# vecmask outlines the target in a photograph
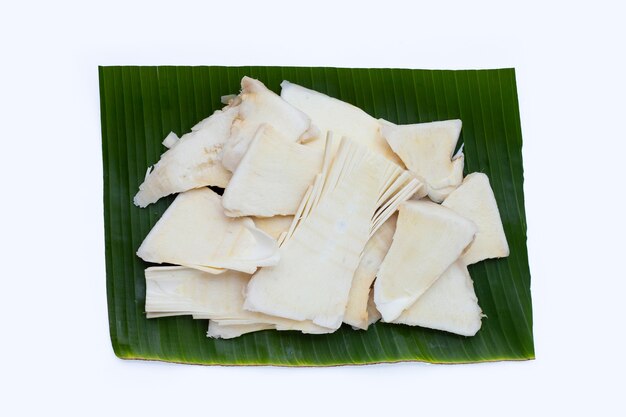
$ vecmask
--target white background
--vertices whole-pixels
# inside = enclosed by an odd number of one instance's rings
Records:
[[[106,0],[91,5],[74,2],[2,2],[0,8],[0,261],[0,415],[125,415],[174,416],[215,415],[409,415],[625,415],[625,243],[626,231],[624,193],[625,117],[625,10],[614,1],[536,3],[478,2],[370,2],[310,1],[302,3],[223,1],[219,3]],[[409,364],[311,369],[205,367],[122,361],[115,357],[110,346],[106,309],[102,206],[102,173],[97,68],[99,64],[181,64],[345,66],[467,69],[516,66],[524,142],[525,186],[537,360],[529,362],[450,366]]]

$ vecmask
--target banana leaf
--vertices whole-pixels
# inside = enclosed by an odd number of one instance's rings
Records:
[[[522,139],[514,69],[449,71],[445,70],[371,69],[285,67],[99,67],[104,179],[104,207],[107,293],[110,336],[115,354],[122,359],[142,359],[196,364],[318,366],[407,361],[454,363],[534,359],[532,313],[523,190]],[[181,135],[189,131],[194,124],[221,107],[220,96],[239,92],[240,79],[245,75],[259,79],[275,92],[280,92],[279,82],[286,79],[356,105],[375,117],[401,124],[458,118],[463,120],[462,138],[466,160],[466,172],[485,172],[491,180],[511,251],[509,258],[482,262],[469,268],[480,304],[486,316],[477,336],[469,338],[424,328],[378,323],[366,331],[356,331],[345,325],[337,332],[327,335],[305,335],[295,332],[261,331],[230,340],[215,340],[206,337],[207,321],[182,316],[147,320],[144,311],[145,293],[144,270],[148,265],[135,255],[137,248],[172,200],[172,195],[144,209],[133,206],[132,199],[144,177],[147,167],[155,163],[164,150],[162,140],[171,131]]]

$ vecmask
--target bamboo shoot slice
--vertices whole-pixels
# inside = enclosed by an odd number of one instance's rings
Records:
[[[252,274],[259,266],[275,265],[279,259],[277,243],[274,239],[255,227],[251,218],[229,218],[223,212],[221,197],[207,187],[180,193],[147,236],[136,254],[147,262],[177,264],[215,273],[217,269],[231,269]]]
[[[394,216],[388,219],[368,241],[363,252],[359,265],[355,273],[351,286],[345,314],[343,321],[355,328],[366,330],[369,323],[369,316],[368,302],[370,298],[370,289],[380,266],[388,251],[391,245],[396,226],[397,216]]]
[[[319,129],[319,136],[310,142],[310,146],[323,148],[328,132],[332,132],[338,137],[345,137],[358,143],[383,156],[387,159],[403,167],[402,162],[385,141],[380,132],[380,122],[359,108],[337,99],[318,92],[284,80],[281,84],[281,97],[286,101],[306,114],[314,125]],[[338,141],[333,149],[333,156],[337,151]]]
[[[235,271],[227,271],[220,275],[211,274],[191,268],[176,266],[150,267],[145,270],[146,294],[145,311],[150,315],[161,314],[179,315],[188,314],[201,314],[207,317],[227,317],[236,316],[239,310],[233,296],[242,291],[250,280],[250,275]]]
[[[500,215],[494,195],[487,176],[482,173],[473,173],[468,175],[460,186],[447,197],[442,204],[463,216],[471,220],[477,225],[478,229],[474,240],[462,255],[462,260],[467,266],[486,259],[505,257],[509,255],[509,248],[504,231]]]
[[[382,120],[381,132],[393,150],[402,160],[408,169],[416,175],[426,186],[429,198],[436,202],[440,202],[462,182],[463,176],[464,157],[462,153],[453,156],[456,145],[458,141],[462,125],[461,120],[449,120],[427,123],[423,123],[408,125],[396,125]]]
[[[269,124],[287,140],[294,142],[302,141],[312,135],[316,134],[317,130],[311,126],[311,121],[305,114],[288,103],[279,96],[270,90],[260,81],[244,76],[241,81],[242,90],[238,100],[233,101],[238,104],[238,112],[237,119],[233,122],[230,136],[225,145],[222,158],[222,165],[230,171],[234,172],[247,150],[251,141],[262,124]]]
[[[471,242],[477,229],[475,224],[449,209],[428,201],[409,201],[400,206],[396,229],[390,249],[380,267],[375,284],[375,304],[384,321],[391,322],[416,301],[443,273],[451,264],[457,260],[463,251]]]
[[[257,133],[248,150],[235,171],[227,189],[225,190],[222,202],[227,216],[248,216],[271,217],[277,215],[294,215],[306,191],[322,168],[323,151],[306,146],[286,139],[277,131],[268,125],[262,125]]]
[[[139,187],[139,191],[134,198],[134,203],[141,208],[157,201],[164,196],[206,186],[226,187],[232,174],[224,168],[221,163],[222,149],[230,134],[231,126],[238,113],[237,107],[227,107],[220,111],[216,111],[213,115],[201,122],[201,126],[191,132],[184,135],[175,142],[169,134],[167,143],[172,145],[161,157]]]
[[[466,267],[460,260],[450,266],[417,301],[402,313],[393,323],[397,323],[430,328],[449,332],[465,336],[474,336],[481,327],[482,311],[479,307],[472,280]]]

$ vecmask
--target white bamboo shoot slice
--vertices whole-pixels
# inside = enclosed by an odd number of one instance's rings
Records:
[[[391,247],[380,268],[375,283],[375,300],[377,308],[386,322],[393,321],[425,292],[461,254],[472,240],[477,229],[475,224],[449,209],[428,201],[408,201],[400,206],[396,229]]]
[[[177,264],[215,273],[215,269],[226,268],[249,273],[253,273],[259,266],[275,265],[279,259],[277,243],[274,239],[255,227],[251,218],[229,218],[223,212],[221,197],[207,187],[188,191],[179,195],[173,202],[147,236],[137,252],[138,256],[148,262]]]
[[[370,289],[380,266],[388,251],[391,245],[396,226],[396,222],[397,216],[391,216],[368,241],[363,252],[359,265],[356,271],[352,282],[345,314],[343,321],[348,324],[356,328],[366,330],[368,326],[369,322],[368,301],[370,297]]]
[[[207,186],[226,187],[232,174],[221,165],[222,149],[230,134],[231,126],[238,113],[237,107],[227,107],[220,111],[216,111],[213,115],[201,122],[199,127],[175,141],[168,135],[167,144],[171,144],[171,148],[164,153],[140,186],[139,191],[134,198],[134,202],[137,206],[144,207],[157,201],[162,197],[196,188]]]
[[[458,260],[450,266],[417,301],[402,313],[393,323],[397,323],[430,328],[449,332],[465,336],[474,336],[481,327],[482,311],[479,306],[472,281],[466,266]]]
[[[462,260],[467,266],[486,259],[505,257],[509,255],[509,249],[495,197],[487,176],[482,173],[474,173],[468,175],[460,186],[447,197],[442,204],[463,216],[471,220],[477,225],[478,229],[474,240],[462,255]]]
[[[306,191],[322,168],[323,151],[306,146],[286,139],[277,131],[269,125],[262,125],[257,133],[248,150],[235,171],[227,189],[225,190],[222,202],[227,216],[252,216],[269,217],[277,215],[294,215]]]
[[[380,130],[380,122],[359,108],[337,99],[318,92],[284,80],[281,84],[281,97],[286,101],[306,114],[314,125],[319,129],[319,136],[310,142],[310,146],[323,148],[328,132],[332,132],[338,137],[345,137],[358,143],[383,156],[387,159],[399,165],[404,166],[399,158],[391,149],[382,136]],[[333,155],[337,151],[338,141],[333,149]]]
[[[311,126],[311,121],[305,114],[288,103],[279,96],[270,90],[260,81],[244,76],[241,82],[242,91],[235,103],[239,103],[237,107],[239,110],[237,118],[233,123],[230,136],[225,145],[222,160],[223,166],[230,171],[234,172],[247,150],[251,141],[262,124],[269,124],[287,140],[294,142],[302,141],[311,135],[315,135],[317,130]]]
[[[381,132],[393,150],[402,160],[408,169],[412,172],[425,184],[429,198],[436,202],[440,202],[462,182],[463,176],[464,157],[462,152],[452,157],[460,134],[462,125],[461,120],[448,120],[435,122],[406,125],[395,125],[385,121],[381,121],[382,125]]]
[[[209,274],[195,269],[177,266],[169,267],[150,267],[145,270],[146,288],[146,294],[145,311],[152,315],[161,314],[201,314],[207,318],[236,316],[240,309],[237,305],[237,295],[246,287],[251,275],[235,271],[227,271],[220,275]]]

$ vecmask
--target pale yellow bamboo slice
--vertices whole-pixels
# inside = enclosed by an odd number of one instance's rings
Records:
[[[486,259],[505,257],[509,255],[509,248],[504,231],[500,215],[494,195],[487,176],[482,173],[472,173],[465,177],[462,184],[445,199],[442,205],[449,208],[474,222],[478,228],[475,239],[462,255],[462,260],[467,266]]]
[[[246,286],[250,278],[249,274],[230,270],[220,275],[216,275],[190,268],[178,266],[170,266],[166,267],[150,267],[145,270],[146,294],[145,311],[151,315],[166,314],[202,314],[208,317],[228,317],[236,315],[239,309],[233,301],[233,294],[241,293],[242,289]]]
[[[397,323],[430,328],[449,332],[465,336],[474,336],[481,327],[483,314],[478,304],[472,281],[466,266],[460,261],[456,261],[448,268],[417,301],[392,322]]]
[[[474,223],[449,209],[428,201],[408,201],[400,205],[396,229],[391,247],[380,267],[375,284],[375,298],[376,306],[384,321],[390,322],[396,319],[403,311],[414,303],[443,273],[451,264],[457,260],[463,251],[471,242],[477,230]]]
[[[436,202],[440,202],[462,182],[463,176],[464,157],[462,153],[453,156],[460,133],[462,124],[460,119],[408,125],[396,125],[382,120],[381,132],[393,150],[402,160],[408,169],[416,175],[419,180],[425,184],[429,198]]]
[[[207,187],[180,193],[147,236],[137,252],[138,256],[148,262],[177,264],[199,269],[212,273],[221,272],[225,268],[249,273],[253,273],[259,266],[275,265],[279,259],[277,242],[270,236],[255,227],[251,218],[230,218],[223,213],[221,197]]]
[[[403,167],[402,162],[385,141],[380,131],[380,122],[359,108],[337,99],[318,92],[284,80],[281,84],[281,97],[307,115],[319,130],[319,136],[310,142],[309,146],[324,148],[327,132],[332,132],[338,137],[345,137],[362,145]],[[337,149],[338,141],[333,145],[333,156]]]
[[[263,85],[260,81],[244,76],[241,81],[242,91],[235,102],[238,103],[238,115],[232,125],[231,133],[225,144],[222,159],[223,166],[233,173],[243,157],[260,126],[264,124],[269,124],[287,140],[294,142],[304,141],[310,136],[315,136],[318,132],[311,124],[310,118]]]
[[[348,324],[356,328],[366,330],[369,324],[369,319],[368,302],[370,298],[370,289],[380,266],[391,245],[396,226],[397,216],[391,216],[368,241],[363,252],[358,268],[355,272],[351,286],[345,314],[343,321]]]
[[[230,135],[231,126],[238,113],[238,108],[228,106],[220,111],[216,111],[213,115],[201,122],[189,132],[176,141],[169,135],[166,144],[171,146],[149,172],[144,181],[139,187],[139,191],[134,198],[134,203],[140,207],[144,207],[157,201],[162,197],[196,188],[207,186],[226,187],[231,177],[231,173],[222,166],[221,160],[222,150]]]
[[[308,187],[312,184],[315,177],[322,169],[323,151],[294,142],[285,138],[277,131],[269,125],[262,125],[234,173],[228,187],[224,192],[222,202],[227,216],[246,216],[269,217],[280,215],[294,215]]]

